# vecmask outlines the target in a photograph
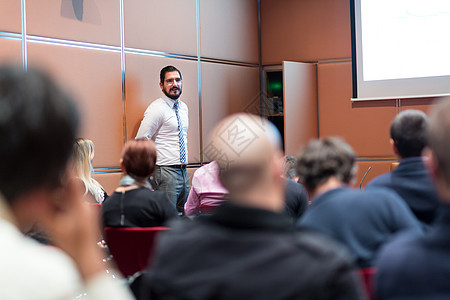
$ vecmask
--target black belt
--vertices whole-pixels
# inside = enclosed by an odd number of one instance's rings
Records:
[[[158,167],[167,167],[181,169],[186,169],[186,165],[185,164],[182,164],[178,165],[158,165]]]

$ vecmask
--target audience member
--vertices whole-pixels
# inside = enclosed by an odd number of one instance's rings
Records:
[[[291,221],[295,224],[300,217],[304,214],[309,205],[309,201],[307,192],[305,188],[301,184],[297,182],[298,178],[295,168],[296,160],[293,156],[289,155],[284,157],[284,170],[283,174],[285,186],[285,207],[284,212],[290,217]]]
[[[92,176],[93,169],[92,165],[92,161],[94,157],[94,144],[91,140],[82,138],[77,138],[74,143],[73,154],[72,160],[75,176],[81,180],[83,186],[85,198],[88,202],[101,203],[104,201],[107,196],[107,194],[103,188]]]
[[[102,261],[103,254],[96,244],[96,229],[97,221],[82,199],[82,195],[68,178],[72,176],[68,163],[78,124],[78,115],[73,102],[45,75],[30,68],[26,72],[22,68],[11,66],[2,66],[0,70],[0,139],[2,144],[0,148],[0,236],[1,243],[0,252],[0,299],[73,299],[82,293],[88,293],[86,299],[131,299],[131,295],[120,282],[106,273]],[[21,234],[26,231],[36,222],[40,222],[58,247],[44,247]]]
[[[284,206],[284,185],[281,177],[283,170],[282,162],[283,158],[280,148],[280,137],[276,128],[267,121],[247,114],[239,114],[228,117],[215,128],[210,146],[214,151],[210,156],[219,164],[219,178],[222,184],[230,193],[228,201],[217,208],[213,215],[196,219],[192,222],[180,225],[161,236],[152,267],[144,279],[144,291],[150,293],[153,299],[357,299],[361,298],[361,292],[353,271],[353,267],[346,251],[325,238],[309,232],[294,232],[286,216],[281,213]]]
[[[223,203],[228,192],[221,184],[218,177],[218,166],[217,162],[213,161],[212,162],[201,167],[194,173],[191,183],[191,189],[184,208],[186,216],[195,216],[204,213],[211,213],[212,210]]]
[[[395,191],[405,201],[412,211],[420,221],[426,224],[430,224],[434,219],[439,201],[436,191],[428,172],[425,167],[421,156],[422,151],[427,144],[426,135],[429,124],[429,117],[424,113],[417,110],[405,110],[395,117],[391,125],[390,132],[391,139],[390,139],[393,150],[400,162],[399,166],[393,171],[382,175],[374,179],[368,183],[367,188],[376,187],[385,187]]]
[[[296,182],[298,181],[298,177],[295,167],[296,169],[296,159],[294,156],[290,155],[286,155],[284,158],[284,166],[283,177],[290,179]]]
[[[359,266],[364,267],[371,266],[375,255],[379,247],[389,239],[394,233],[408,229],[417,232],[421,232],[421,225],[401,198],[393,192],[386,189],[356,190],[348,186],[353,179],[356,170],[355,161],[355,154],[349,145],[339,138],[326,138],[314,140],[307,144],[300,154],[297,164],[297,173],[308,191],[312,200],[312,204],[304,215],[300,218],[298,225],[303,228],[310,228],[331,237],[347,246],[357,259]]]
[[[102,206],[103,225],[113,227],[146,227],[161,226],[169,219],[178,217],[175,207],[169,200],[168,196],[164,192],[156,191],[149,189],[148,179],[153,173],[155,169],[156,157],[156,148],[153,141],[145,139],[129,140],[124,147],[120,164],[125,175],[130,176],[134,180],[132,184],[117,187],[115,191],[110,197],[106,199]]]
[[[284,178],[283,179],[285,186],[285,204],[284,211],[289,217],[294,224],[295,224],[300,217],[305,213],[309,205],[308,195],[306,189],[301,184],[294,181],[290,179]]]
[[[429,149],[425,151],[425,163],[429,170],[437,190],[441,204],[438,209],[436,219],[424,236],[403,235],[390,243],[383,248],[377,261],[378,272],[376,278],[376,293],[378,299],[450,299],[450,286],[448,282],[450,271],[450,253],[449,249],[450,239],[450,139],[448,134],[450,130],[450,103],[448,98],[444,102],[440,103],[433,109],[428,137]]]

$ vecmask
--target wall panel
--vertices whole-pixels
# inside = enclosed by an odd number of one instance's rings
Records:
[[[200,162],[199,115],[198,82],[197,61],[192,61],[141,55],[126,53],[126,94],[127,104],[126,108],[127,130],[127,140],[135,137],[146,109],[150,103],[160,97],[162,94],[159,84],[159,74],[161,69],[167,65],[174,65],[181,71],[183,79],[183,90],[181,98],[189,106],[189,120],[188,141],[189,163],[193,163]]]
[[[123,173],[119,172],[121,173],[108,173],[94,174],[93,177],[95,179],[100,183],[107,193],[109,195],[111,195],[118,186],[119,182],[123,175]]]
[[[200,0],[200,28],[201,56],[204,57],[221,59],[252,63],[258,63],[258,39],[257,16],[257,0],[229,0],[225,1],[219,0]]]
[[[258,114],[260,107],[259,84],[259,74],[258,68],[247,67],[210,63],[201,63],[202,81],[202,117],[204,150],[207,146],[209,134],[215,125],[228,115],[239,112],[246,112]]]
[[[42,44],[28,43],[28,60],[29,66],[37,65],[50,73],[74,95],[81,111],[82,125],[80,136],[91,139],[95,142],[96,154],[93,163],[94,167],[117,167],[123,143],[121,79],[120,53]]]
[[[437,101],[437,98],[424,98],[422,99],[408,99],[400,100],[401,110],[402,111],[409,109],[415,109],[420,110],[428,114],[430,113],[434,103]]]
[[[0,3],[0,32],[10,32],[21,33],[21,1],[15,0],[2,0]]]
[[[0,63],[14,63],[21,64],[22,60],[22,42],[17,40],[6,39],[0,38]]]
[[[52,1],[48,0],[46,1],[26,1],[27,23],[27,34],[64,39],[120,46],[120,0],[102,0],[76,1],[68,0]]]
[[[393,160],[391,161],[358,161],[357,164],[358,168],[357,173],[355,180],[354,187],[359,188],[362,178],[370,166],[371,167],[364,180],[362,184],[362,189],[374,178],[390,171],[391,164],[397,160]]]
[[[264,65],[277,64],[284,60],[297,61],[301,62],[351,57],[350,12],[349,1],[345,0],[282,0],[261,0],[262,61]]]
[[[393,156],[389,141],[389,130],[390,124],[396,113],[395,101],[351,102],[352,90],[351,63],[335,63],[333,64],[318,64],[318,71],[319,118],[319,131],[321,137],[335,135],[343,137],[355,150],[358,156]]]
[[[163,1],[151,0],[134,0],[130,1],[124,1],[124,10],[125,46],[128,47],[191,55],[197,55],[196,4],[196,0],[167,0]]]

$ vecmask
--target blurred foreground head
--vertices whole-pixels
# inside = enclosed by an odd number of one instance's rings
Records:
[[[11,205],[17,197],[39,188],[53,188],[58,186],[72,150],[73,142],[79,122],[76,108],[70,97],[52,82],[48,76],[36,70],[30,69],[24,71],[20,66],[1,66],[0,71],[0,191]]]
[[[430,127],[428,133],[428,145],[431,150],[427,152],[428,159],[427,164],[435,182],[440,198],[446,202],[450,202],[450,134],[449,136],[450,128],[450,98],[444,98],[432,109]]]
[[[299,177],[299,181],[306,187],[308,191],[314,192],[319,187],[330,179],[333,178],[344,184],[349,184],[354,178],[356,171],[355,163],[356,157],[354,151],[346,142],[339,138],[333,137],[311,140],[301,151],[297,159],[297,173]]]
[[[210,143],[205,148],[205,154],[210,161],[215,160],[219,166],[219,178],[222,184],[230,193],[232,199],[229,201],[238,201],[244,204],[255,206],[260,206],[271,197],[277,202],[280,193],[279,188],[283,189],[281,177],[283,170],[283,158],[281,148],[281,138],[277,129],[272,123],[255,115],[241,113],[232,115],[224,119],[214,128]],[[265,207],[277,208],[278,204],[269,205]]]

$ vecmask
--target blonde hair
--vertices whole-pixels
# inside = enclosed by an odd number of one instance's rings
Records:
[[[86,188],[85,195],[89,192],[95,197],[96,202],[101,203],[103,202],[105,195],[104,191],[102,187],[96,180],[91,177],[92,171],[93,173],[92,161],[94,157],[94,145],[92,141],[88,139],[78,138],[75,141],[73,151],[73,166],[76,176],[82,180]]]

